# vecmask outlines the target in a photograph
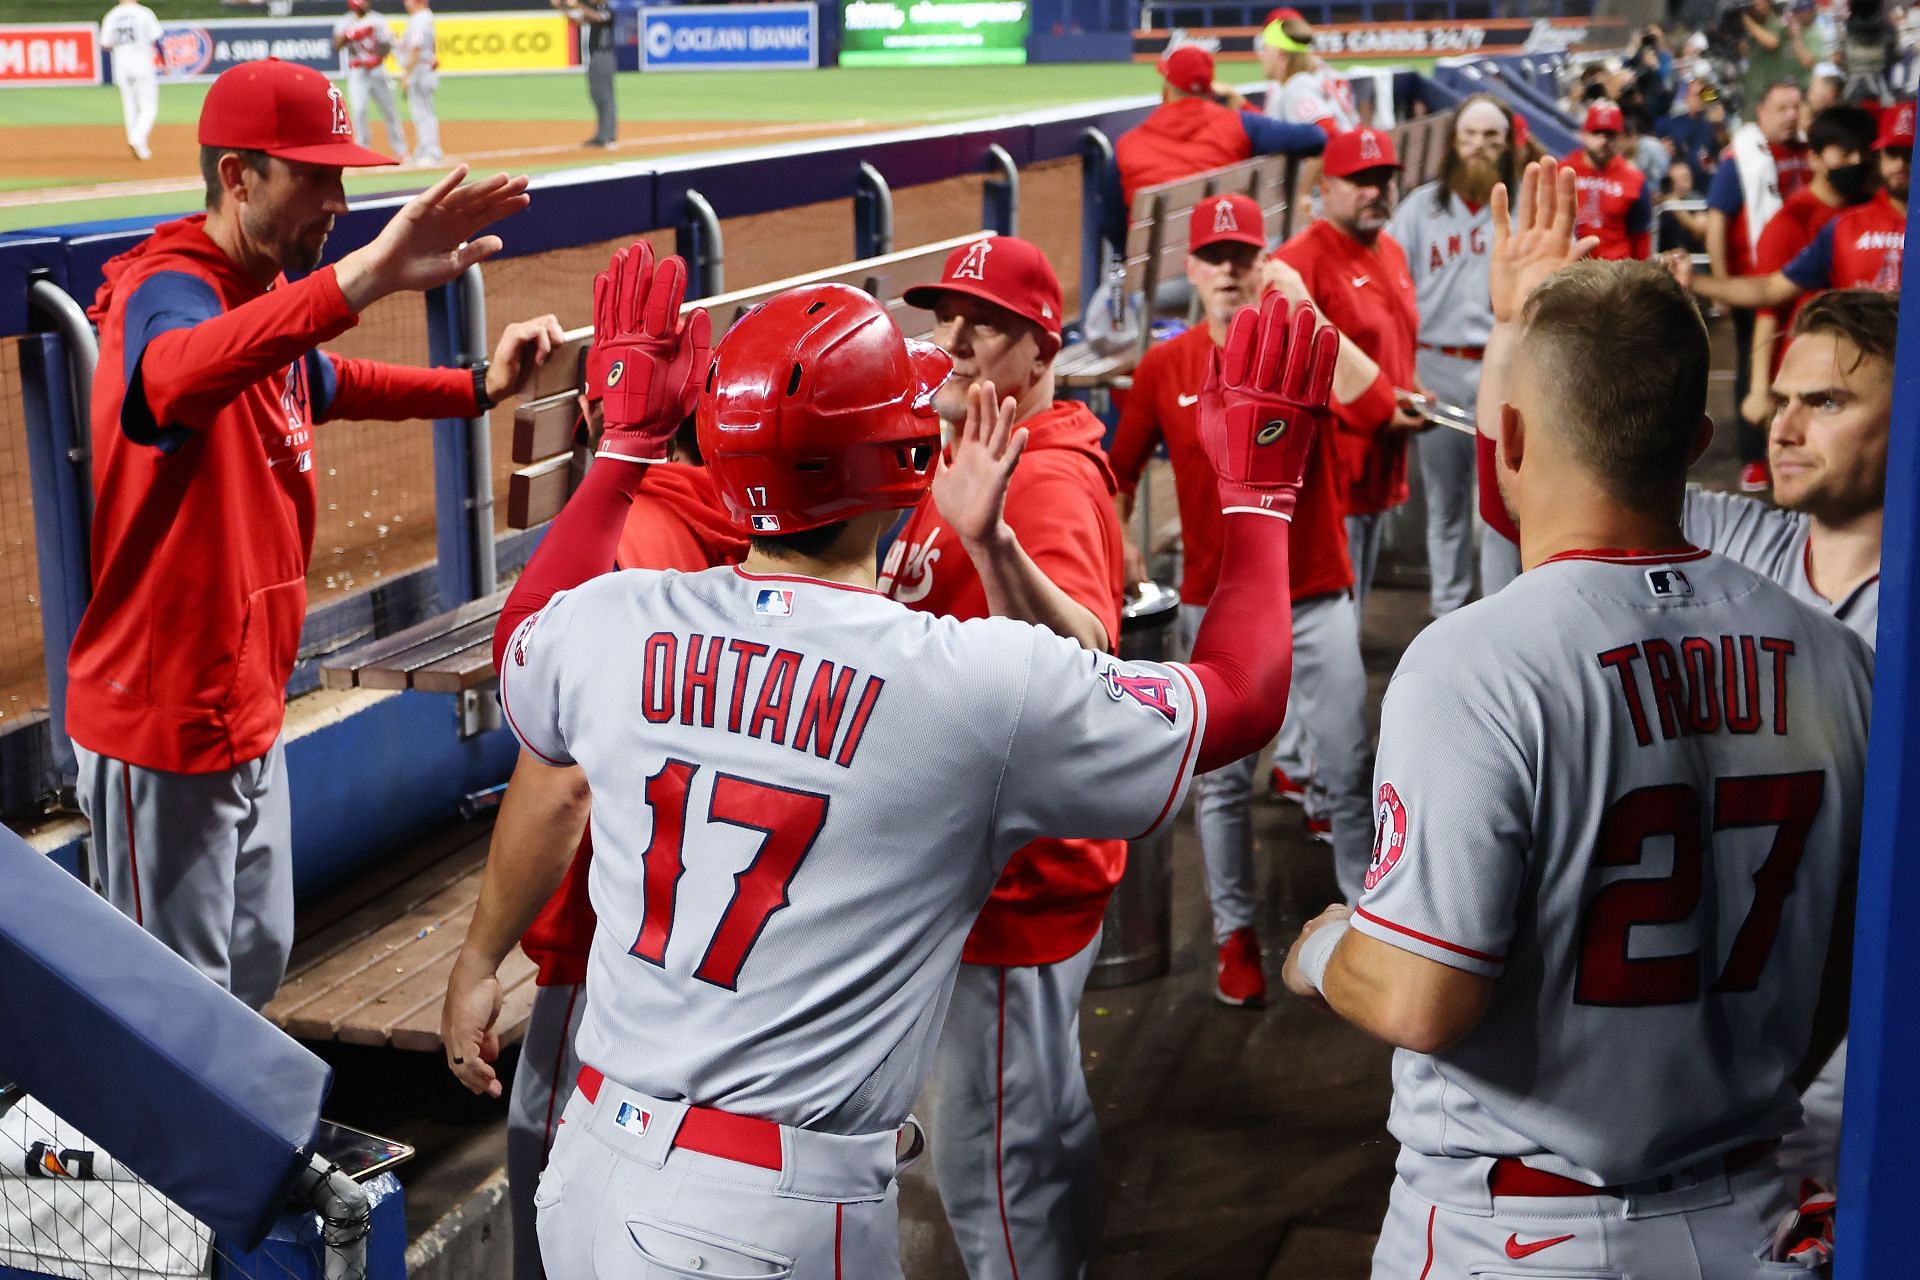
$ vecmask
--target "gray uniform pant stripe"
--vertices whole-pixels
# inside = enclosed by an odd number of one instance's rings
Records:
[[[1065,1280],[1084,1276],[1096,1240],[1098,1213],[1097,1127],[1081,1064],[1078,1003],[1100,945],[1097,936],[1086,948],[1059,963],[1022,968],[961,964],[929,1083],[930,1151],[941,1198],[972,1280]]]
[[[91,825],[91,863],[96,886],[113,905],[246,1004],[258,1010],[270,1000],[283,978],[293,936],[293,890],[290,805],[283,743],[278,738],[265,755],[230,770],[203,775],[144,769],[76,745],[79,802]]]

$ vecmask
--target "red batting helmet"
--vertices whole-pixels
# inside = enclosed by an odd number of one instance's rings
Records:
[[[733,520],[754,534],[779,535],[814,528],[872,511],[913,506],[928,490],[941,440],[933,395],[952,370],[951,357],[930,343],[906,339],[878,301],[861,290],[834,283],[797,288],[778,295],[742,318],[718,344],[696,407],[699,447]]]

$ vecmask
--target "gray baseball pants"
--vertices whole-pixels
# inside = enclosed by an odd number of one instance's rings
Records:
[[[1792,1178],[1807,1177],[1818,1179],[1829,1187],[1836,1187],[1848,1042],[1844,1038],[1829,1060],[1801,1095],[1804,1119],[1802,1127],[1782,1138],[1778,1159],[1781,1169]]]
[[[931,1108],[929,1143],[937,1186],[971,1280],[1077,1280],[1087,1273],[1098,1230],[1098,1131],[1080,1059],[1079,1002],[1099,949],[1098,936],[1077,954],[1051,965],[1016,967],[961,964],[928,1085]]]
[[[1430,611],[1436,618],[1463,606],[1472,595],[1474,549],[1473,534],[1477,487],[1476,438],[1448,428],[1434,427],[1414,436],[1426,508],[1426,537],[1430,575]],[[1417,368],[1422,384],[1439,400],[1474,411],[1482,363],[1422,348],[1417,354]]]
[[[355,68],[348,71],[348,101],[356,142],[363,146],[371,146],[371,117],[368,109],[370,105],[383,116],[391,150],[397,159],[406,160],[409,153],[405,131],[401,124],[391,78],[384,68],[370,70]]]
[[[1349,553],[1354,575],[1352,607],[1357,619],[1363,619],[1365,601],[1376,573],[1385,537],[1385,522],[1388,512],[1346,516],[1345,523]]]
[[[443,159],[435,100],[439,75],[436,70],[420,67],[415,70],[408,79],[407,87],[410,113],[415,129],[415,158],[423,162]]]
[[[576,1036],[586,1008],[585,985],[547,985],[537,990],[509,1094],[507,1167],[509,1203],[513,1227],[513,1280],[541,1280],[544,1275],[536,1227],[535,1196],[562,1115],[574,1091],[581,1064],[576,1051]]]
[[[615,88],[616,59],[613,49],[591,50],[587,57],[587,76],[590,99],[596,114],[596,128],[593,141],[611,144],[617,140],[618,128],[617,104]]]
[[[284,976],[294,934],[291,814],[283,741],[277,739],[265,755],[224,772],[187,774],[146,769],[96,753],[76,743],[78,800],[91,825],[91,865],[95,886],[114,906],[253,1009],[268,1004]]]
[[[1294,602],[1292,679],[1288,714],[1297,713],[1314,758],[1316,785],[1325,788],[1333,831],[1335,869],[1340,891],[1349,902],[1358,897],[1372,850],[1371,766],[1366,717],[1366,678],[1360,651],[1356,609],[1343,593]],[[1251,807],[1257,754],[1196,778],[1196,814],[1217,943],[1257,921]],[[1205,610],[1199,606],[1181,605],[1184,639],[1189,646]]]

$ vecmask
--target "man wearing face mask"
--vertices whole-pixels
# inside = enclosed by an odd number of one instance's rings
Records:
[[[1406,458],[1407,434],[1425,424],[1423,416],[1401,405],[1395,392],[1423,390],[1414,367],[1418,322],[1414,286],[1404,251],[1386,230],[1392,214],[1399,164],[1390,135],[1370,127],[1334,135],[1324,153],[1321,179],[1322,217],[1276,250],[1275,257],[1294,269],[1329,321],[1380,368],[1365,394],[1334,408],[1339,421],[1338,445],[1345,481],[1348,547],[1354,573],[1355,609],[1362,615],[1382,542],[1381,516],[1409,498]],[[1351,897],[1357,895],[1365,864],[1340,857],[1341,887]]]
[[[1652,212],[1651,189],[1644,174],[1619,153],[1626,124],[1620,106],[1600,100],[1588,108],[1581,128],[1581,148],[1564,157],[1563,165],[1575,172],[1577,189],[1576,234],[1599,238],[1592,256],[1606,261],[1650,256]]]
[[[974,241],[949,255],[940,283],[907,291],[907,303],[935,313],[934,341],[954,358],[953,373],[935,398],[949,446],[930,493],[912,512],[888,551],[878,589],[915,609],[962,619],[998,616],[1041,624],[1096,651],[1117,649],[1122,601],[1122,538],[1098,419],[1081,402],[1054,400],[1053,360],[1061,345],[1062,292],[1054,271],[1036,245],[997,235]],[[930,1144],[943,1205],[972,1280],[1080,1277],[1093,1253],[1097,1220],[1097,1128],[1081,1065],[1078,1002],[1094,960],[1107,899],[1125,867],[1125,841],[1048,838],[1016,851],[967,938],[928,1087],[934,1100]],[[996,403],[1012,399],[1014,430],[999,454],[983,439],[956,433],[966,420],[968,392],[974,385],[990,386]],[[994,473],[1010,462],[1019,459],[1001,501]]]

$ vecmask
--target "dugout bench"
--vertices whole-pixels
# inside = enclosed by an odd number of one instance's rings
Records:
[[[475,909],[492,823],[483,817],[449,827],[418,848],[303,912],[286,982],[263,1014],[295,1038],[438,1052],[445,983]],[[503,589],[410,627],[333,654],[320,664],[322,683],[332,689],[416,690],[458,696],[467,732],[483,727],[493,685],[492,635],[508,591]],[[509,523],[515,529],[535,528],[558,513],[586,468],[587,452],[575,439],[579,370],[593,331],[573,330],[538,373],[514,416]],[[906,289],[939,280],[947,255],[985,231],[688,303],[709,310],[719,334],[768,297],[800,285],[839,282],[874,293],[911,337],[930,332],[931,316],[904,304]],[[504,1045],[524,1035],[535,991],[533,963],[516,949],[502,965],[503,1008],[497,1028]]]

